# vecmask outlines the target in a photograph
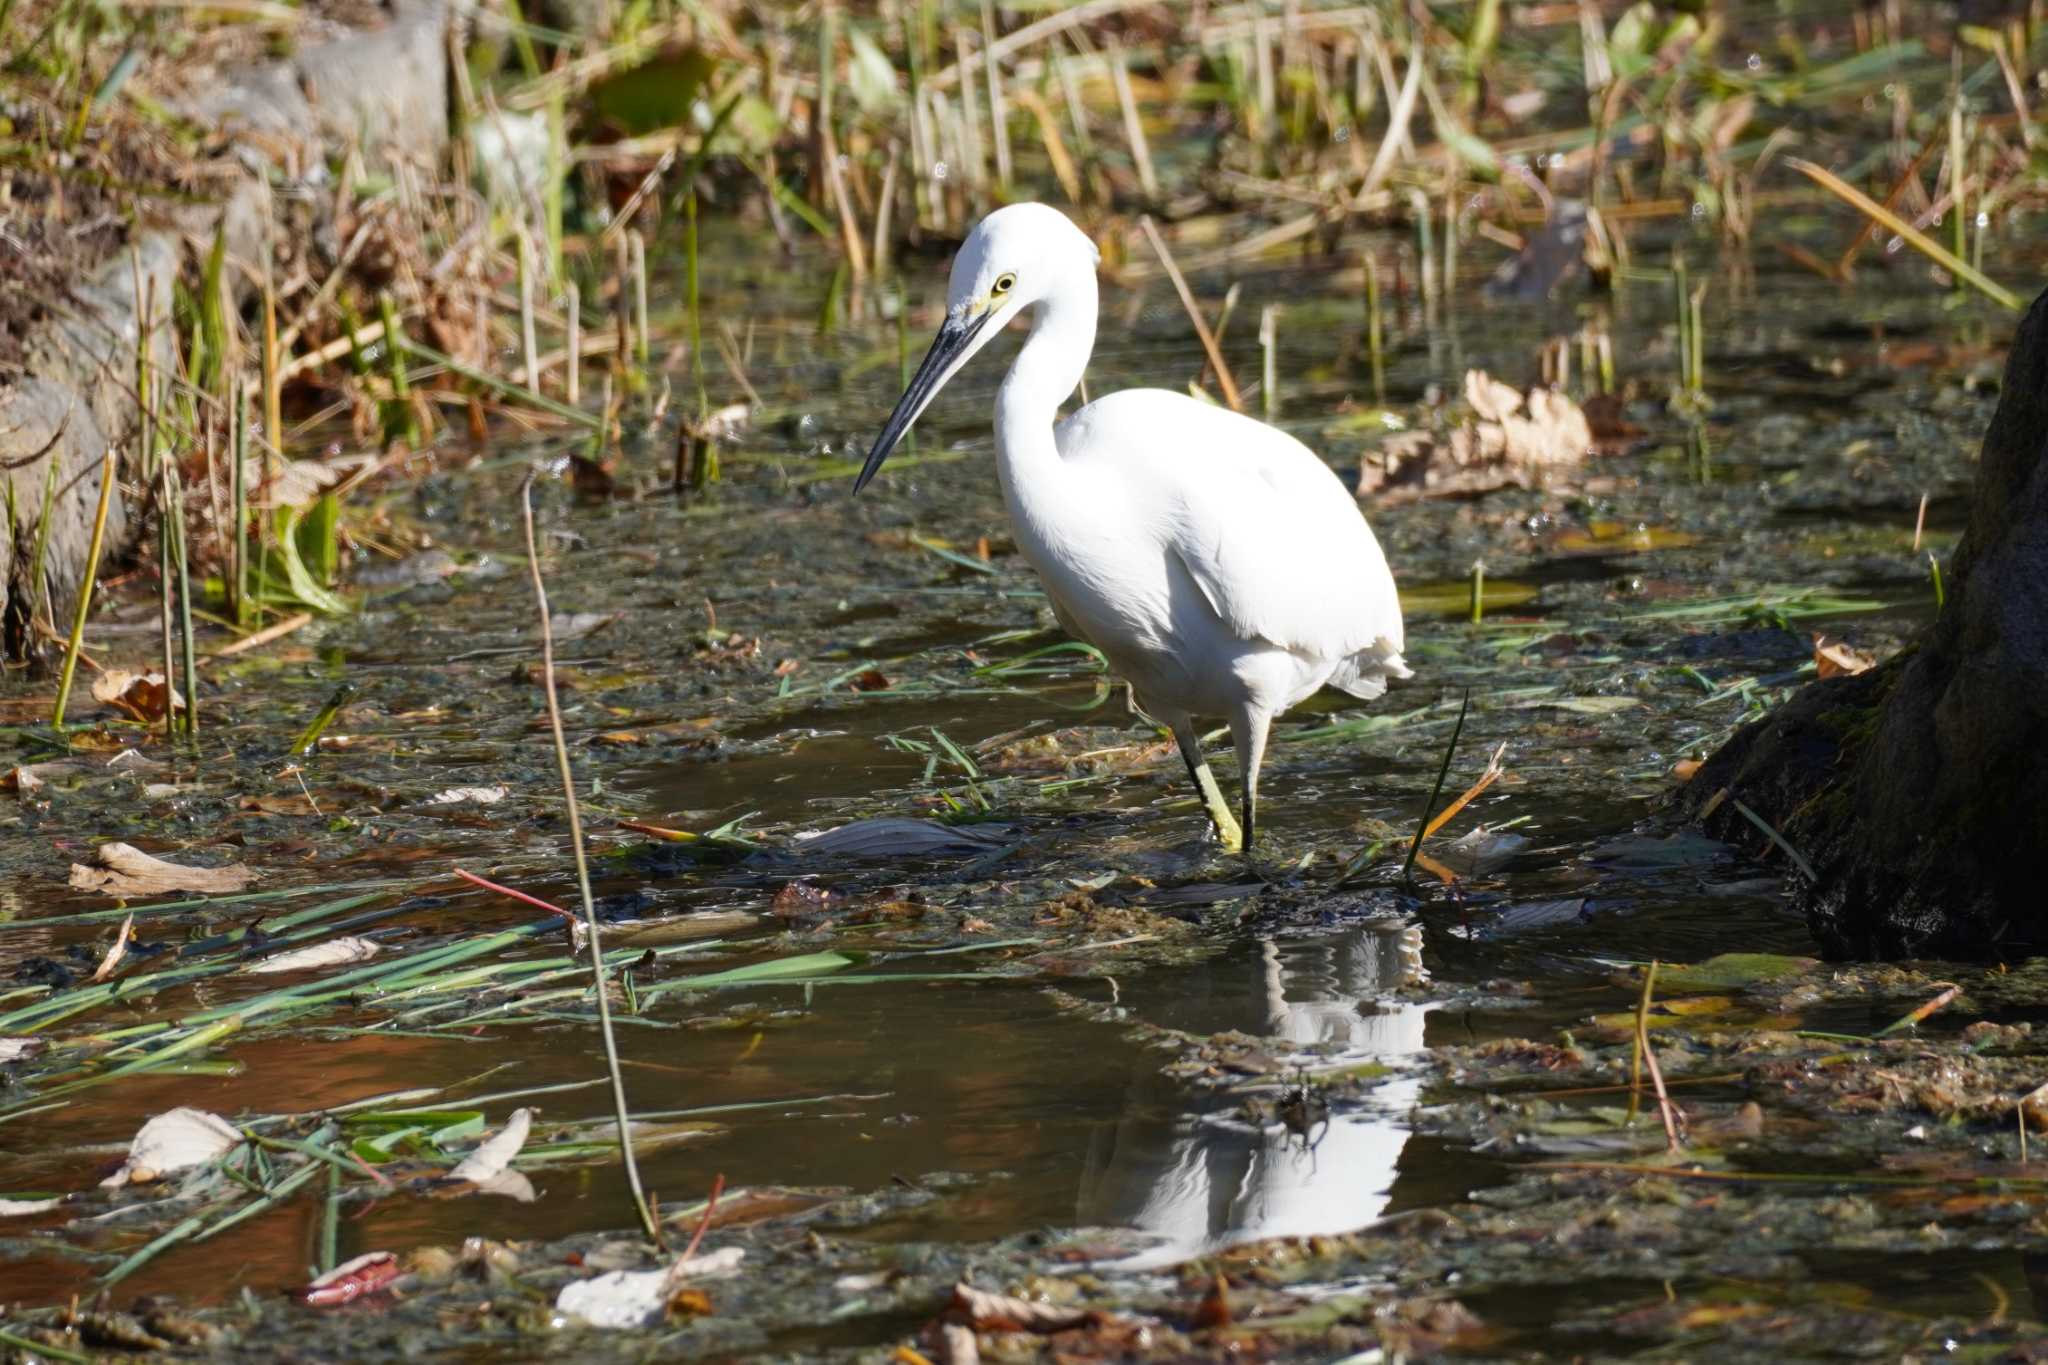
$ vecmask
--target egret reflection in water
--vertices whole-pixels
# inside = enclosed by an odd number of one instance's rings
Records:
[[[1408,1131],[1403,1119],[1419,1093],[1419,1079],[1395,1075],[1377,1090],[1372,1108],[1333,1114],[1303,1135],[1277,1123],[1257,1128],[1227,1105],[1207,1115],[1187,1116],[1176,1084],[1157,1076],[1138,1079],[1126,1117],[1099,1132],[1083,1182],[1077,1215],[1084,1224],[1129,1226],[1160,1239],[1130,1264],[1168,1264],[1234,1243],[1265,1237],[1340,1232],[1370,1223],[1387,1211]],[[1396,987],[1421,978],[1419,927],[1380,921],[1315,938],[1261,938],[1245,961],[1244,994],[1225,1003],[1239,1015],[1236,1027],[1292,1042],[1332,1045],[1354,1060],[1392,1059],[1422,1050],[1427,1005],[1383,998]]]

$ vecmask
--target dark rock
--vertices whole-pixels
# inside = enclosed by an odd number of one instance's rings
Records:
[[[2018,957],[2048,950],[2048,897],[2042,896],[2042,858],[2048,848],[2048,617],[2048,315],[2046,292],[2021,322],[1983,448],[1969,520],[1947,573],[1947,602],[1938,619],[1901,654],[1869,672],[1812,683],[1774,714],[1736,734],[1676,797],[1679,810],[1720,838],[1783,862],[1737,801],[1778,830],[1814,870],[1798,878],[1795,895],[1824,951],[1832,957]]]

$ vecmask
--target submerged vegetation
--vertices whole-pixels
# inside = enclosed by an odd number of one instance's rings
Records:
[[[1991,1359],[2035,1348],[2042,1069],[2034,969],[1822,968],[1783,905],[1810,852],[1748,807],[1762,861],[1639,822],[1729,736],[1808,680],[1881,667],[1935,611],[2012,307],[2040,272],[2042,27],[2033,9],[1976,23],[1905,5],[935,3],[476,7],[449,28],[447,138],[370,150],[259,133],[203,111],[208,89],[391,17],[351,3],[156,8],[0,0],[0,400],[37,376],[42,329],[90,323],[86,276],[174,228],[182,271],[162,310],[138,287],[118,378],[137,436],[70,466],[36,443],[8,456],[0,796],[0,1353],[66,1360],[119,1349],[256,1352],[288,1331],[317,1359],[445,1352],[1070,1357],[1828,1353],[1844,1339]],[[1265,876],[1214,856],[1168,738],[1131,719],[1100,654],[1058,634],[985,476],[987,386],[964,378],[860,505],[842,498],[937,299],[951,247],[991,207],[1033,196],[1066,208],[1103,249],[1105,332],[1087,387],[1182,387],[1293,430],[1353,480],[1396,566],[1418,676],[1370,711],[1319,703],[1274,735]],[[212,220],[252,185],[265,197],[254,251]]]

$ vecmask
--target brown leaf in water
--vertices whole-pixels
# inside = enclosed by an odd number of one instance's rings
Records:
[[[78,889],[99,891],[106,895],[127,898],[153,896],[169,892],[228,893],[242,890],[258,879],[256,872],[238,863],[216,868],[186,866],[155,858],[121,842],[104,844],[95,852],[101,867],[72,864],[68,885]]]
[[[1824,679],[1839,676],[1852,676],[1866,671],[1875,666],[1876,659],[1839,641],[1830,643],[1823,634],[1817,632],[1812,635],[1813,655],[1818,678]]]
[[[1196,1306],[1192,1315],[1193,1324],[1199,1328],[1210,1328],[1228,1326],[1234,1321],[1228,1297],[1229,1281],[1219,1272],[1214,1277],[1212,1285]]]
[[[892,685],[890,679],[879,670],[869,669],[855,676],[848,684],[850,689],[863,692],[885,690]]]
[[[695,1228],[700,1222],[710,1230],[746,1225],[767,1219],[806,1212],[831,1201],[828,1196],[807,1190],[768,1186],[742,1188],[725,1192],[707,1216],[700,1207],[690,1206],[677,1213],[665,1215],[664,1221],[673,1225]]]
[[[91,691],[95,699],[120,711],[134,719],[147,722],[161,720],[169,708],[185,709],[185,698],[170,687],[161,671],[138,674],[125,670],[111,669],[93,679]]]
[[[572,488],[578,496],[591,499],[608,499],[616,492],[617,482],[610,469],[604,465],[583,455],[577,454],[571,456]]]
[[[1597,443],[1604,447],[1621,446],[1645,435],[1645,429],[1627,418],[1627,401],[1619,394],[1596,394],[1588,397],[1582,406],[1589,426]]]
[[[66,742],[71,752],[121,753],[130,747],[128,740],[103,728],[70,731],[66,736]]]
[[[921,918],[931,910],[931,906],[916,899],[887,899],[864,905],[854,910],[846,919],[849,924],[869,924]]]
[[[836,892],[806,880],[796,880],[788,883],[777,893],[770,906],[771,913],[785,919],[811,918],[829,913],[845,899],[844,893]]]

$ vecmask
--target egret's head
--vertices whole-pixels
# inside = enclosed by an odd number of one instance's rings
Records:
[[[1100,256],[1091,240],[1058,210],[1035,202],[1005,206],[977,223],[956,257],[950,275],[947,315],[931,347],[871,449],[853,491],[863,488],[941,387],[1020,312],[1048,297],[1060,282],[1080,272],[1091,276]]]

